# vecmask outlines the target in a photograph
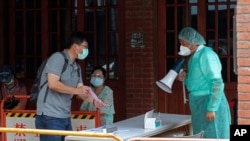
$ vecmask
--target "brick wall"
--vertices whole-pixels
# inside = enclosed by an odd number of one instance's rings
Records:
[[[236,22],[237,42],[237,54],[238,74],[238,100],[239,98],[238,105],[238,124],[250,124],[250,23],[250,1],[248,0],[237,0]]]
[[[153,28],[154,22],[153,10],[154,4],[157,2],[154,0],[125,0],[125,7],[126,10],[125,15],[125,21],[126,51],[125,58],[126,65],[125,63],[126,73],[126,97],[127,117],[131,117],[145,112],[155,107],[154,104],[154,92],[153,92],[155,84],[153,83],[154,79],[153,72],[155,71],[153,66],[154,64],[153,49],[153,45],[155,40],[153,34],[154,29]],[[133,48],[130,46],[131,32],[140,32],[144,34],[144,38],[145,48]]]

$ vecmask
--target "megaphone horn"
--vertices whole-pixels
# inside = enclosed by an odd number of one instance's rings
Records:
[[[164,78],[158,81],[156,81],[157,86],[163,90],[164,91],[168,93],[172,93],[172,86],[175,79],[180,71],[183,67],[185,62],[185,59],[183,58],[179,58],[175,63],[173,67],[169,70],[168,74],[167,75],[166,74]]]

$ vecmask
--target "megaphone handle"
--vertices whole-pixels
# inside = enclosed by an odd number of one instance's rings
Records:
[[[183,97],[184,103],[185,105],[188,100],[186,98],[186,93],[185,88],[184,81],[182,81],[183,91]]]

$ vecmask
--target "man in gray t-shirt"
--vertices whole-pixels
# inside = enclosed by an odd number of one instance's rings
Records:
[[[37,129],[42,129],[65,130],[72,130],[71,119],[70,120],[71,110],[71,98],[75,95],[80,98],[86,101],[93,102],[100,107],[104,106],[101,100],[96,100],[91,91],[90,87],[84,86],[81,73],[81,69],[80,65],[76,61],[76,59],[82,60],[86,58],[88,54],[88,43],[83,33],[79,32],[76,32],[71,35],[66,44],[66,48],[64,49],[62,53],[58,52],[55,53],[50,56],[44,69],[42,73],[41,84],[47,81],[47,82],[42,88],[39,94],[37,101],[37,108],[36,112],[35,125]],[[40,137],[40,141],[64,141],[64,137],[60,136],[42,135],[41,133]],[[67,65],[65,71],[62,72],[66,59],[67,61]]]

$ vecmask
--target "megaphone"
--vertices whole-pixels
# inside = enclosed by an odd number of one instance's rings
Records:
[[[158,81],[156,81],[157,86],[163,90],[164,91],[168,93],[172,93],[172,87],[173,83],[179,72],[180,72],[184,65],[185,61],[185,59],[183,58],[179,58],[175,63],[173,67],[169,70],[168,74],[167,75],[166,74],[164,78]]]

